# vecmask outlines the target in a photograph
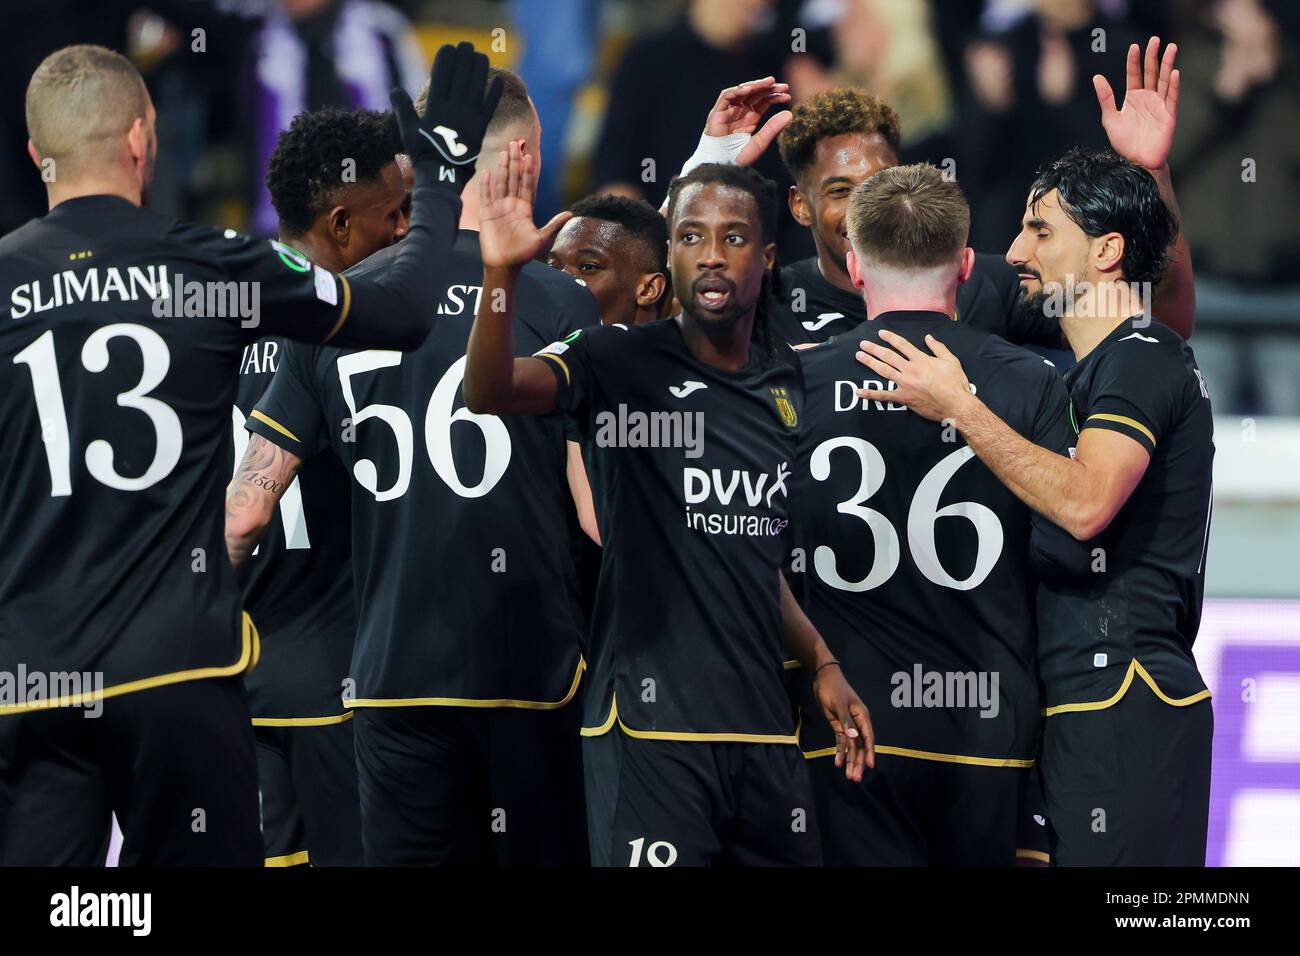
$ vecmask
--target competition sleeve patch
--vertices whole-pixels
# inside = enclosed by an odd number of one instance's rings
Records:
[[[534,357],[548,360],[563,373],[565,386],[572,384],[571,372],[568,363],[560,356],[570,348],[568,343],[563,341],[553,343],[535,353]]]
[[[342,289],[342,305],[339,316],[335,324],[323,341],[328,342],[335,337],[346,321],[349,315],[351,302],[351,289],[350,284],[344,275],[340,274],[336,278]],[[328,279],[331,285],[335,275],[317,267],[318,272],[316,285],[318,298],[333,304],[336,300],[327,298],[322,292],[322,275]]]

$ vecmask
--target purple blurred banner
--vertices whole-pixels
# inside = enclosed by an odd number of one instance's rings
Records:
[[[1213,693],[1215,728],[1207,865],[1216,866],[1300,866],[1300,601],[1208,600],[1195,650],[1200,669]]]

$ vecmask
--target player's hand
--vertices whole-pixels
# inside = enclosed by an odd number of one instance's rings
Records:
[[[482,259],[486,267],[521,267],[550,247],[558,231],[572,214],[566,211],[559,213],[539,230],[533,222],[533,208],[538,172],[535,158],[530,154],[524,156],[521,141],[511,141],[500,155],[497,171],[486,170],[481,178],[480,195],[480,242]]]
[[[758,130],[758,123],[770,107],[791,101],[788,84],[777,82],[774,77],[769,76],[725,89],[720,94],[706,120],[705,134],[709,136],[726,136],[739,133],[749,134],[750,138],[735,159],[736,164],[743,166],[752,165],[766,150],[790,121],[793,114],[787,109],[774,115]]]
[[[1101,110],[1102,124],[1111,146],[1119,155],[1149,170],[1159,170],[1166,165],[1174,140],[1181,74],[1173,66],[1177,50],[1176,44],[1167,45],[1162,61],[1159,57],[1160,38],[1153,36],[1147,43],[1144,60],[1137,43],[1128,49],[1126,89],[1122,108],[1117,110],[1114,92],[1105,77],[1095,74],[1093,82]]]
[[[432,164],[435,184],[448,184],[460,192],[473,175],[486,130],[501,95],[503,82],[499,75],[487,86],[489,60],[466,41],[456,46],[444,45],[438,52],[431,70],[429,92],[425,117],[418,116],[409,96],[401,89],[391,90],[390,100],[399,128],[404,149],[417,169],[423,164]]]
[[[867,708],[847,681],[838,663],[821,667],[814,678],[813,689],[824,715],[835,732],[836,742],[835,767],[844,767],[846,778],[855,782],[861,782],[864,768],[874,768],[874,735]]]
[[[856,392],[863,399],[903,404],[923,417],[936,421],[955,418],[963,402],[971,397],[970,385],[958,359],[935,336],[927,335],[925,340],[933,355],[920,350],[902,336],[887,330],[881,330],[879,336],[890,348],[863,339],[856,355],[857,360],[884,378],[897,384],[897,390],[861,389]]]

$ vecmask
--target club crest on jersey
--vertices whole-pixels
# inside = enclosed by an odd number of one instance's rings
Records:
[[[770,391],[772,395],[777,409],[783,423],[788,427],[792,428],[796,426],[798,421],[796,412],[785,387],[771,387]]]

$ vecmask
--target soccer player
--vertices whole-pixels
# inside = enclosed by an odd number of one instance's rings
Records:
[[[473,329],[465,385],[471,410],[539,415],[565,410],[594,438],[592,474],[603,559],[591,639],[593,678],[585,699],[584,756],[593,865],[816,864],[820,859],[806,768],[799,754],[783,674],[783,643],[813,675],[816,697],[836,733],[836,765],[856,779],[871,760],[869,717],[821,639],[794,602],[779,569],[801,396],[792,352],[777,353],[764,324],[776,215],[774,185],[749,168],[705,164],[669,187],[670,263],[681,316],[634,327],[605,326],[556,342],[531,357],[517,359],[511,317],[521,268],[542,248],[565,214],[538,231],[531,221],[533,161],[512,144],[498,171],[483,181],[481,200],[485,295]]]
[[[560,230],[547,257],[547,264],[582,280],[595,298],[604,323],[630,326],[659,319],[668,296],[667,259],[668,234],[664,216],[647,202],[618,196],[592,196],[578,201],[570,211],[572,216]]]
[[[332,451],[352,477],[350,492],[359,629],[343,702],[352,713],[361,802],[363,856],[367,865],[566,864],[587,859],[576,696],[585,665],[581,653],[584,625],[568,543],[573,505],[566,480],[566,449],[562,421],[471,414],[460,399],[470,327],[483,296],[477,189],[466,195],[460,233],[447,263],[451,281],[422,307],[433,330],[423,345],[410,353],[293,347],[286,351],[270,388],[247,422],[248,429],[277,447],[282,468],[260,487],[264,512],[273,508],[297,463]],[[539,262],[523,271],[515,317],[517,340],[525,355],[600,319],[593,297],[578,281]],[[535,156],[542,128],[523,83],[512,72],[492,70],[504,88],[484,141],[495,150],[516,138]],[[348,275],[378,275],[393,266],[405,241],[352,268]]]
[[[339,701],[356,634],[348,495],[349,477],[336,457],[323,455],[284,477],[284,451],[258,435],[249,436],[243,426],[270,384],[287,340],[270,336],[244,347],[236,401],[235,441],[242,463],[227,491],[226,540],[230,558],[241,574],[245,608],[257,622],[262,638],[261,660],[245,677],[257,751],[263,837],[268,865],[361,865],[359,801],[351,723],[352,715]],[[331,109],[296,116],[270,156],[266,181],[279,221],[279,241],[326,269],[341,272],[406,235],[405,190],[396,155],[402,147],[390,118],[370,111]],[[264,491],[272,472],[288,479],[279,509]]]
[[[1039,596],[1039,669],[1047,700],[1042,760],[1053,860],[1058,865],[1203,865],[1207,830],[1213,716],[1208,693],[1191,652],[1201,614],[1211,501],[1213,429],[1208,391],[1190,348],[1173,329],[1141,315],[1147,285],[1159,282],[1176,224],[1149,172],[1112,152],[1074,151],[1044,167],[1030,190],[1021,232],[1006,255],[1022,274],[1029,298],[1040,309],[1054,302],[1078,362],[1066,376],[1078,438],[1074,456],[1060,455],[1019,435],[969,383],[960,358],[935,337],[926,336],[927,351],[896,334],[880,333],[887,346],[864,340],[862,362],[898,387],[866,389],[863,398],[901,402],[927,419],[952,422],[975,453],[1021,500],[1090,546],[1091,572],[1075,583],[1045,586]]]
[[[847,272],[846,255],[849,249],[846,216],[851,190],[880,169],[898,164],[901,125],[894,109],[866,91],[843,87],[816,94],[794,107],[792,120],[779,112],[758,130],[757,123],[767,105],[777,104],[765,85],[737,87],[753,106],[727,137],[707,136],[707,131],[719,128],[719,118],[737,114],[735,99],[720,98],[708,120],[700,149],[712,156],[722,149],[743,165],[754,160],[778,128],[780,153],[795,182],[788,195],[793,218],[811,230],[817,255],[782,267],[778,289],[784,305],[773,311],[774,329],[779,338],[792,343],[817,342],[856,327],[862,319],[862,301]],[[1113,91],[1103,76],[1094,77],[1102,123],[1116,152],[1153,172],[1166,203],[1178,214],[1167,161],[1175,133],[1178,81],[1173,65],[1178,47],[1169,45],[1159,63],[1159,37],[1150,38],[1143,63],[1137,44],[1128,51],[1127,90],[1123,108],[1117,111]],[[997,255],[977,254],[971,277],[958,290],[957,319],[1017,343],[1065,349],[1057,319],[1021,305],[1016,273]],[[1170,250],[1170,271],[1158,290],[1154,310],[1185,339],[1193,333],[1195,307],[1190,250],[1180,233]]]
[[[795,537],[809,557],[804,608],[873,715],[878,765],[855,785],[829,766],[834,747],[818,721],[802,721],[801,746],[810,763],[827,865],[1010,865],[1015,862],[1020,791],[1037,755],[1040,705],[1034,663],[1033,585],[1036,568],[1053,574],[1087,565],[1080,545],[1017,500],[977,459],[952,428],[918,419],[894,401],[859,401],[855,392],[866,385],[855,357],[859,341],[886,329],[913,343],[930,333],[962,358],[981,397],[1026,439],[1066,455],[1073,441],[1062,378],[1041,357],[953,319],[959,284],[970,276],[975,254],[966,245],[971,214],[958,186],[932,165],[889,166],[853,190],[845,217],[851,245],[845,264],[866,302],[867,321],[852,332],[801,351],[806,387],[797,476],[791,488]]]
[[[14,453],[0,477],[0,528],[8,545],[0,557],[0,672],[35,678],[34,692],[0,697],[0,863],[86,865],[103,860],[112,812],[122,824],[124,864],[261,864],[255,757],[241,674],[258,659],[258,633],[240,608],[239,591],[222,540],[222,477],[233,457],[230,418],[242,348],[267,333],[362,347],[411,348],[422,342],[430,323],[413,308],[438,290],[455,229],[461,163],[475,157],[493,102],[469,82],[486,74],[487,59],[467,45],[442,48],[434,68],[438,95],[422,121],[400,91],[392,98],[416,178],[411,228],[393,269],[382,277],[344,279],[283,245],[165,219],[141,208],[153,174],[155,113],[141,77],[127,59],[102,47],[71,46],[48,56],[34,73],[26,93],[29,151],[47,183],[51,212],[0,240],[0,440]],[[458,147],[445,154],[430,136]]]

